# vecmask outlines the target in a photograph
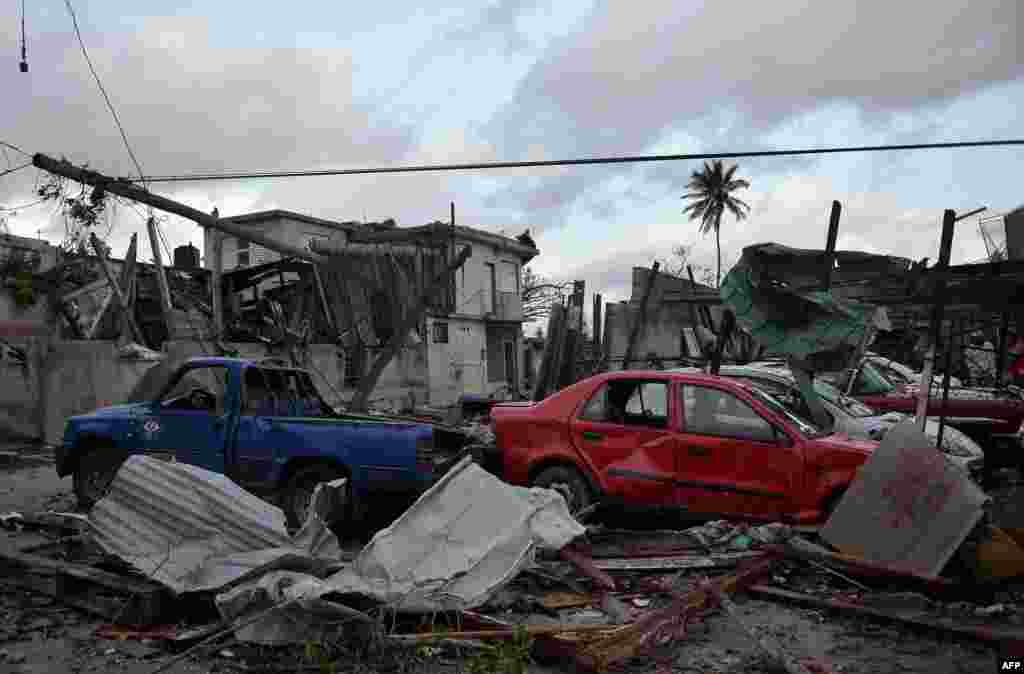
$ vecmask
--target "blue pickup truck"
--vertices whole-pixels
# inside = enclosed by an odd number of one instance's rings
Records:
[[[378,498],[393,506],[398,501],[408,503],[459,457],[465,441],[460,435],[442,427],[381,417],[338,414],[323,401],[307,371],[243,359],[205,357],[188,360],[172,375],[154,400],[104,408],[68,419],[63,440],[56,453],[56,469],[59,476],[73,475],[74,490],[81,505],[89,507],[104,495],[121,464],[129,455],[139,453],[161,455],[223,474],[250,491],[278,502],[294,527],[304,521],[315,485],[342,477],[348,478],[347,511],[339,516],[350,521],[362,519]]]

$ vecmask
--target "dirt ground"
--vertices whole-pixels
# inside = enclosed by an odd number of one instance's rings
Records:
[[[735,598],[745,623],[773,638],[791,654],[828,663],[830,671],[849,673],[911,672],[953,674],[995,671],[996,651],[982,644],[936,632],[915,632],[899,626],[754,599],[742,595]],[[0,585],[0,673],[125,672],[131,674],[147,674],[174,656],[158,642],[98,639],[94,633],[103,622],[42,595]],[[691,626],[685,639],[658,648],[655,652],[621,666],[625,672],[657,671],[692,674],[739,672],[769,672],[751,640],[730,618],[719,612]],[[70,479],[59,480],[44,454],[39,460],[0,465],[0,514],[16,511],[24,513],[73,508]],[[294,669],[302,658],[296,650],[272,653],[226,640],[197,657],[175,665],[168,672],[312,671],[316,668]],[[337,671],[452,672],[468,671],[465,659],[444,650],[434,653],[388,654],[363,664],[356,657],[344,661]],[[1024,485],[1010,479],[993,492],[997,523],[1024,526]],[[774,579],[775,584],[797,591],[813,591],[817,586],[830,585],[832,591],[851,591],[850,585],[839,579],[794,570]],[[1003,588],[996,598],[1004,606],[996,624],[1008,627],[1024,624],[1024,585]],[[47,540],[39,534],[0,530],[0,549],[11,550]],[[530,672],[575,671],[571,666],[554,663],[531,665]],[[951,607],[965,614],[984,608],[984,604]]]

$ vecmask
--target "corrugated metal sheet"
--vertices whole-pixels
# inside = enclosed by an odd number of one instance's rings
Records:
[[[488,597],[532,563],[536,548],[560,549],[586,530],[570,516],[564,498],[554,490],[511,486],[491,475],[467,457],[420,497],[397,521],[377,534],[351,565],[327,579],[334,591],[363,594],[393,605],[396,610],[415,612],[464,609],[482,605]]]
[[[315,512],[294,539],[287,534],[284,512],[246,491],[224,476],[190,465],[165,461],[137,454],[126,460],[112,483],[109,494],[95,505],[88,518],[94,539],[106,551],[124,559],[150,577],[177,592],[214,589],[272,568],[308,571],[325,566],[324,561],[336,561],[340,555],[338,541]]]
[[[892,428],[864,464],[821,532],[822,538],[841,551],[874,562],[924,575],[937,575],[981,518],[988,497],[969,479],[967,473],[946,460],[929,438],[916,429],[912,418]]]

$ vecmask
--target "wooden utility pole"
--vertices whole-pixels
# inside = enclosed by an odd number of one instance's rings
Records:
[[[215,230],[211,230],[213,261],[212,259],[211,288],[214,335],[214,342],[219,343],[223,340],[224,332],[224,313],[222,287],[223,269],[223,235]]]
[[[648,276],[643,295],[638,310],[637,318],[632,328],[623,359],[622,370],[629,369],[630,364],[634,357],[634,353],[637,341],[647,318],[647,306],[655,284],[660,267],[660,263],[655,261],[652,266]]]
[[[223,221],[210,215],[181,203],[152,193],[134,183],[121,179],[113,178],[90,170],[75,166],[65,160],[60,161],[42,154],[35,154],[33,158],[33,165],[38,168],[91,186],[100,186],[106,191],[193,221],[203,227],[208,227],[266,247],[288,257],[292,257],[314,262],[322,262],[324,258],[304,248],[287,244],[260,233],[232,223]]]
[[[830,290],[832,274],[835,263],[835,250],[837,243],[838,231],[841,212],[841,203],[835,199],[832,203],[825,253],[825,263],[823,273],[823,290]]]
[[[154,262],[159,294],[160,305],[167,333],[167,340],[174,339],[173,307],[171,302],[169,286],[163,264],[155,218],[151,216],[147,221],[147,229]]]
[[[934,303],[931,320],[929,337],[930,341],[925,359],[919,396],[916,408],[916,417],[915,422],[919,431],[924,432],[933,377],[936,348],[940,338],[945,302],[944,297],[946,282],[943,278],[949,266],[955,223],[957,219],[954,210],[948,209],[944,213],[938,262],[933,271],[938,274],[940,280],[935,283],[932,295]]]

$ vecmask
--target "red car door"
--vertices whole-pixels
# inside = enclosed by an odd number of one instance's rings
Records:
[[[707,514],[740,515],[771,518],[794,510],[792,495],[797,494],[803,467],[801,455],[787,435],[776,431],[776,427],[748,401],[733,391],[707,384],[683,383],[678,397],[682,413],[682,430],[677,435],[676,467],[678,491],[677,498],[688,510]]]
[[[671,425],[668,381],[664,380],[615,378],[603,384],[581,408],[570,424],[573,443],[601,477],[609,496],[620,498],[626,503],[648,505],[672,505],[675,498],[674,471],[674,440]]]

